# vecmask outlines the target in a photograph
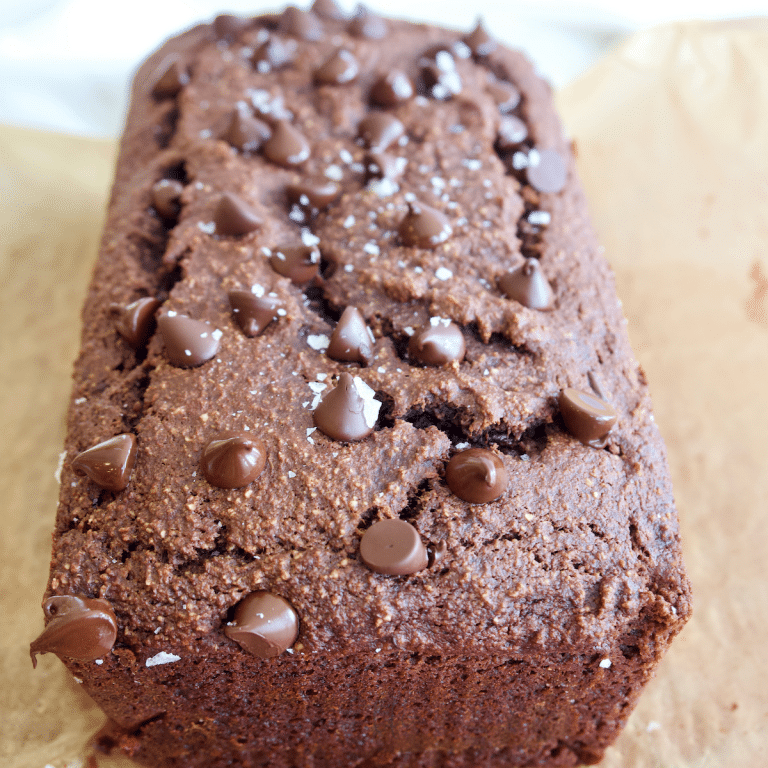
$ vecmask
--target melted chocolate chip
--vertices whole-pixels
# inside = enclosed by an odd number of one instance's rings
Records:
[[[537,259],[527,258],[523,264],[499,278],[498,285],[502,292],[509,298],[514,300],[531,309],[546,310],[552,307],[554,300],[554,295],[550,285],[543,273]]]
[[[421,76],[425,89],[433,98],[445,100],[462,92],[463,85],[456,69],[455,60],[451,51],[443,46],[437,46],[426,52],[419,60]]]
[[[324,38],[324,29],[319,17],[310,11],[305,11],[293,6],[288,6],[281,15],[278,26],[282,32],[307,41],[316,41]]]
[[[376,151],[382,151],[386,149],[403,135],[405,128],[402,122],[392,115],[384,112],[372,112],[359,123],[358,134],[367,148]]]
[[[321,261],[321,254],[316,246],[296,245],[298,246],[284,246],[273,249],[269,261],[271,267],[279,274],[290,279],[294,284],[301,285],[308,283],[318,275]]]
[[[346,18],[344,13],[334,0],[315,0],[311,7],[311,11],[320,18],[331,20],[342,20]]]
[[[260,475],[266,465],[266,447],[260,439],[247,432],[226,431],[218,434],[206,444],[201,457],[201,469],[204,476],[211,485],[221,488],[240,488],[249,484]]]
[[[567,180],[567,168],[564,160],[560,153],[554,150],[544,149],[533,150],[528,154],[528,164],[526,168],[526,176],[529,184],[541,193],[559,193],[564,187]]]
[[[159,317],[157,321],[159,331],[164,343],[166,357],[172,365],[184,368],[199,366],[214,356],[218,350],[221,333],[208,323],[175,313],[168,313]]]
[[[274,163],[285,166],[299,165],[308,159],[310,155],[310,145],[306,138],[293,126],[285,120],[278,120],[274,123],[271,137],[265,142],[262,148],[263,154]]]
[[[314,423],[324,434],[333,439],[347,442],[360,440],[368,436],[374,429],[381,403],[373,398],[373,391],[358,377],[353,378],[349,373],[344,372],[339,377],[337,385],[323,399],[314,412]]]
[[[502,81],[495,81],[490,83],[486,86],[486,90],[492,97],[495,101],[498,109],[500,113],[506,114],[512,111],[519,105],[521,98],[520,92],[513,84]]]
[[[356,307],[349,306],[344,311],[331,337],[327,352],[328,356],[333,359],[345,362],[357,362],[363,365],[369,365],[373,357],[373,350],[374,338],[361,313]]]
[[[448,239],[452,233],[452,229],[445,215],[436,209],[419,202],[413,202],[409,204],[409,212],[402,220],[398,229],[399,236],[404,245],[425,248],[434,248]]]
[[[214,35],[217,40],[229,42],[233,41],[237,36],[249,26],[250,22],[248,19],[231,14],[220,14],[213,20],[212,27]]]
[[[224,627],[224,631],[227,636],[238,643],[244,650],[259,658],[274,658],[292,646],[298,636],[299,620],[296,611],[284,598],[266,591],[257,591],[244,598],[236,607],[233,622]]]
[[[433,366],[441,366],[456,361],[462,361],[466,352],[465,341],[461,329],[455,324],[449,320],[435,317],[431,319],[430,325],[416,332],[411,338],[408,345],[408,353],[410,358],[422,364]]]
[[[500,457],[491,451],[484,449],[472,448],[455,454],[450,460],[446,468],[446,482],[452,493],[463,500],[473,504],[487,503],[496,500],[505,492],[509,482],[508,473]]]
[[[136,437],[132,434],[125,433],[106,440],[78,454],[71,463],[72,469],[79,474],[83,474],[102,488],[117,492],[124,490],[127,486],[135,464],[137,449]]]
[[[150,297],[142,297],[123,308],[113,304],[113,308],[119,312],[115,322],[116,330],[132,348],[139,350],[144,348],[148,339],[156,324],[154,314],[161,304],[160,300]]]
[[[175,97],[189,81],[189,76],[182,64],[178,54],[171,54],[163,60],[157,69],[154,79],[154,84],[152,88],[152,95],[159,99]]]
[[[176,221],[181,209],[180,199],[184,189],[183,185],[178,181],[170,179],[161,179],[153,185],[151,192],[152,205],[155,209],[159,216],[168,221]]]
[[[356,78],[359,72],[359,66],[357,60],[351,52],[345,49],[337,49],[314,73],[315,80],[318,84],[339,85],[350,83]]]
[[[411,79],[402,70],[394,69],[378,78],[371,88],[370,97],[374,103],[387,108],[395,107],[413,97],[415,92]]]
[[[371,39],[382,39],[387,35],[388,29],[387,22],[382,18],[360,3],[356,9],[354,15],[350,21],[348,27],[348,33],[356,37]]]
[[[474,30],[463,38],[463,41],[467,46],[475,57],[483,57],[488,55],[494,51],[498,46],[497,41],[489,35],[482,24],[482,20],[478,20],[477,24]]]
[[[507,115],[501,119],[498,129],[496,145],[500,151],[507,151],[513,149],[523,142],[528,137],[528,132],[526,124],[514,115]]]
[[[360,556],[364,564],[375,572],[388,575],[410,575],[426,568],[428,564],[428,553],[416,528],[407,521],[399,519],[386,519],[374,523],[364,534],[360,543]]]
[[[309,181],[303,181],[287,185],[286,194],[290,202],[300,206],[312,215],[326,208],[340,196],[341,192],[339,185],[333,182],[321,181],[317,182]]]
[[[46,626],[42,633],[30,646],[30,653],[34,667],[36,667],[36,655],[51,652],[57,655],[87,661],[98,659],[110,652],[114,645],[117,634],[117,621],[110,603],[105,600],[72,595],[51,596],[43,602],[43,609],[46,619]]]
[[[248,234],[259,228],[262,224],[261,220],[253,211],[246,202],[236,195],[229,193],[225,193],[220,198],[213,215],[216,234],[224,236],[240,236]]]
[[[240,102],[234,110],[228,127],[222,138],[238,150],[248,153],[256,152],[271,135],[271,131],[267,123],[254,117],[246,105]]]
[[[407,164],[404,159],[386,152],[376,151],[371,151],[366,154],[365,160],[366,180],[375,179],[381,179],[385,178],[394,181],[398,179],[403,173]]]
[[[246,336],[253,337],[260,335],[269,323],[273,321],[278,315],[277,311],[281,306],[280,302],[276,297],[266,296],[257,297],[252,291],[236,290],[230,290],[228,296],[234,318]]]
[[[561,390],[558,400],[559,407],[569,433],[586,445],[597,447],[603,447],[603,440],[611,430],[617,419],[617,414],[614,408],[605,400],[591,393],[571,388]]]
[[[258,71],[264,73],[284,67],[291,63],[295,59],[297,48],[297,43],[293,40],[282,40],[276,37],[270,37],[266,41],[256,48],[252,57],[251,61]]]

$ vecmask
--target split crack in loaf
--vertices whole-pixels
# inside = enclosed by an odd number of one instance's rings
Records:
[[[654,425],[645,377],[631,354],[612,277],[587,217],[584,196],[549,91],[522,55],[501,46],[480,26],[469,34],[386,19],[365,8],[348,18],[328,0],[252,19],[221,16],[166,43],[137,72],[100,254],[84,310],[83,348],[76,364],[43,633],[32,645],[32,655],[55,652],[112,720],[109,743],[151,766],[568,766],[597,762],[691,610],[664,448]]]

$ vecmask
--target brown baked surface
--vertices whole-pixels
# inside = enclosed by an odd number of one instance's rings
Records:
[[[409,141],[392,152],[407,161],[394,193],[383,196],[367,184],[357,124],[371,111],[369,92],[378,74],[398,66],[419,83],[419,58],[431,45],[453,45],[463,34],[391,20],[384,40],[349,36],[346,21],[323,20],[325,34],[317,41],[298,40],[296,59],[284,69],[260,73],[247,56],[280,21],[278,16],[257,19],[228,43],[203,26],[171,42],[140,69],[124,134],[102,248],[84,311],[83,347],[76,368],[48,595],[81,595],[108,600],[118,620],[117,643],[101,664],[62,659],[123,731],[115,738],[125,750],[152,766],[422,766],[569,765],[596,761],[621,728],[643,685],[691,611],[664,449],[653,421],[645,380],[629,348],[612,278],[587,218],[585,201],[547,88],[520,54],[498,47],[485,57],[455,58],[463,92],[447,101],[420,96],[388,110],[403,122]],[[158,333],[137,353],[115,332],[114,309],[144,296],[159,297],[163,308],[206,321],[223,332],[217,355],[197,368],[170,365]],[[488,86],[492,74],[516,85],[523,97],[514,113],[528,125],[527,148],[552,149],[568,159],[568,179],[562,192],[541,195],[504,164],[494,148],[500,116]],[[312,148],[299,170],[282,168],[258,153],[242,153],[223,140],[236,102],[260,103],[280,97]],[[342,444],[314,429],[311,384],[346,371],[362,378],[384,403],[374,433],[359,442]],[[279,594],[293,605],[300,619],[300,635],[291,653],[264,660],[248,654],[222,632],[237,602],[258,589]],[[446,550],[430,567],[408,576],[377,575],[359,561],[359,538],[376,520],[397,517],[411,521],[431,551]],[[215,433],[247,428],[267,445],[266,468],[248,488],[228,490],[212,487],[200,474],[200,452]],[[479,506],[462,502],[444,484],[444,464],[462,443],[492,449],[503,461],[511,482],[500,500]],[[620,415],[603,449],[585,446],[565,431],[556,400],[563,387],[602,391]],[[80,451],[126,431],[138,437],[137,461],[126,490],[110,492],[75,474],[69,464]],[[431,317],[450,318],[463,329],[467,359],[445,367],[413,366],[406,352],[409,328],[424,326]],[[337,363],[307,341],[331,333],[343,308],[357,306],[376,336],[372,363]],[[261,249],[300,242],[303,227],[319,239],[325,280],[304,289],[275,273]],[[226,292],[258,284],[276,293],[286,312],[257,337],[247,338],[233,319]],[[552,311],[529,309],[501,294],[497,279],[521,262],[521,255],[536,257],[556,296]],[[408,193],[444,212],[453,235],[434,249],[403,246],[398,233]],[[291,218],[286,185],[325,178],[331,167],[344,192],[328,209],[300,224]],[[218,199],[227,191],[245,199],[262,223],[250,234],[231,238],[210,232]],[[350,84],[314,86],[315,71],[342,44],[362,66]],[[153,97],[154,74],[170,50],[178,51],[191,79],[174,98]],[[184,183],[179,219],[169,226],[152,206],[152,185],[170,176]],[[534,233],[524,220],[534,210],[549,212],[551,222]],[[147,668],[146,661],[164,651],[180,660]]]

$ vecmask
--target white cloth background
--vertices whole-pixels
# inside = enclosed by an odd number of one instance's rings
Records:
[[[251,15],[278,6],[253,0],[33,0],[0,0],[0,122],[98,137],[118,136],[122,125],[129,79],[136,64],[166,37],[183,28],[225,10]],[[639,3],[626,0],[592,0],[586,4],[571,0],[530,1],[478,0],[372,0],[371,4],[378,12],[469,29],[480,14],[493,34],[506,43],[526,50],[544,75],[558,88],[579,75],[629,33],[652,24],[679,19],[759,15],[768,11],[768,0],[648,0]],[[352,0],[340,0],[339,5],[351,10]]]

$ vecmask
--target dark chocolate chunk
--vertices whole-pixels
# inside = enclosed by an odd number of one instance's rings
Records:
[[[316,427],[327,436],[335,440],[348,442],[360,440],[368,436],[374,429],[381,403],[373,398],[374,391],[358,377],[353,377],[344,371],[339,377],[337,385],[321,401],[313,414]]]
[[[520,92],[513,84],[503,81],[495,81],[490,83],[486,87],[486,91],[492,96],[496,103],[500,113],[506,114],[512,111],[519,105],[521,98]]]
[[[318,275],[321,261],[321,254],[316,246],[294,245],[296,246],[283,246],[273,249],[269,261],[272,268],[279,274],[290,279],[294,284],[301,285],[309,282]]]
[[[315,0],[311,7],[311,11],[317,16],[323,19],[334,20],[342,20],[346,18],[346,15],[334,0]]]
[[[46,620],[46,625],[42,634],[30,644],[30,653],[34,667],[36,667],[36,655],[50,652],[60,656],[86,661],[98,659],[110,652],[114,645],[117,634],[117,622],[115,614],[109,602],[105,600],[73,595],[50,596],[42,605]]]
[[[294,40],[283,40],[277,37],[271,36],[259,46],[255,50],[251,58],[251,61],[258,71],[263,73],[283,68],[292,62],[296,55],[297,45]]]
[[[253,337],[260,335],[269,323],[273,321],[278,315],[277,311],[280,307],[280,302],[276,297],[266,296],[257,296],[252,291],[236,290],[230,290],[228,296],[234,318],[246,336]]]
[[[231,193],[224,193],[219,200],[213,215],[213,220],[216,234],[224,236],[240,236],[248,234],[259,228],[262,222],[245,201],[238,196]]]
[[[395,181],[402,175],[405,169],[406,163],[404,158],[400,158],[387,152],[377,151],[371,151],[366,154],[364,165],[366,173],[366,180],[386,178]]]
[[[617,419],[617,414],[612,405],[603,399],[591,393],[571,388],[561,390],[558,400],[559,407],[569,433],[583,443],[595,447],[602,447],[604,439],[611,430]]]
[[[280,31],[306,41],[316,41],[324,38],[324,29],[319,17],[310,11],[306,11],[293,6],[288,6],[281,15],[278,26]]]
[[[179,181],[170,179],[161,179],[153,185],[151,192],[152,204],[159,216],[168,221],[176,221],[181,209],[180,199],[184,189],[183,185]]]
[[[154,315],[162,303],[153,297],[142,297],[123,308],[118,305],[112,305],[118,313],[115,322],[116,329],[129,345],[138,351],[146,345],[147,340],[156,325]]]
[[[376,104],[387,108],[395,107],[413,97],[415,92],[411,79],[402,70],[394,69],[375,80],[370,92],[370,98]]]
[[[116,492],[124,490],[127,486],[135,464],[137,449],[136,437],[132,434],[126,433],[115,436],[102,442],[78,454],[71,463],[73,470],[79,474],[83,474],[102,488]]]
[[[238,150],[249,153],[256,152],[271,135],[271,131],[267,123],[254,117],[244,103],[238,103],[233,113],[228,127],[222,138]]]
[[[357,362],[367,366],[373,358],[373,345],[375,340],[362,315],[356,307],[349,306],[344,311],[331,337],[327,352],[328,356],[336,360],[347,362]]]
[[[287,185],[286,194],[291,203],[298,205],[313,215],[324,209],[337,200],[341,193],[341,189],[338,184],[328,181],[302,181]]]
[[[266,465],[266,447],[261,440],[248,432],[227,431],[218,434],[206,444],[201,457],[201,469],[204,476],[211,485],[221,488],[239,488],[248,485],[260,475]]]
[[[388,575],[410,575],[426,568],[428,564],[428,555],[427,550],[416,528],[407,521],[399,519],[387,519],[378,521],[365,531],[360,543],[360,556],[364,564],[375,572]]]
[[[452,493],[463,500],[473,504],[487,503],[497,499],[506,491],[509,481],[508,473],[500,457],[490,450],[475,448],[471,448],[455,454],[446,465],[446,482]]]
[[[463,86],[455,65],[455,60],[452,52],[444,46],[437,46],[426,52],[419,60],[419,64],[422,80],[427,91],[433,98],[445,100],[462,92]]]
[[[475,57],[483,57],[488,55],[494,51],[498,46],[497,41],[491,37],[484,27],[481,19],[479,19],[474,30],[463,38],[463,41],[467,46]]]
[[[319,84],[336,85],[340,85],[352,82],[357,76],[359,72],[359,66],[357,60],[351,52],[342,48],[335,51],[314,73],[315,81]]]
[[[420,202],[410,202],[409,211],[399,224],[398,233],[404,245],[425,248],[434,248],[448,239],[452,233],[452,229],[445,215],[441,212]]]
[[[289,122],[283,119],[275,121],[272,130],[272,135],[264,144],[262,148],[263,154],[274,163],[285,166],[299,165],[308,159],[310,155],[310,145],[306,138]]]
[[[430,321],[430,325],[417,331],[411,338],[408,345],[408,353],[410,358],[422,364],[433,366],[441,366],[456,361],[463,360],[466,350],[464,337],[460,328],[448,319],[433,317]]]
[[[233,621],[225,626],[224,631],[227,636],[238,643],[244,650],[259,658],[274,658],[292,646],[298,636],[299,628],[299,621],[297,613],[288,601],[281,597],[266,591],[258,591],[248,595],[236,607]]]
[[[514,115],[507,115],[502,118],[499,124],[496,143],[497,148],[501,151],[505,151],[513,149],[523,142],[528,137],[528,132],[526,124]]]
[[[348,33],[356,37],[371,39],[380,39],[386,37],[388,30],[388,26],[386,21],[362,4],[358,4],[353,16],[348,25]]]
[[[165,58],[157,68],[152,89],[152,94],[159,99],[175,97],[189,81],[189,75],[183,67],[181,60],[178,54],[171,54]]]
[[[212,21],[212,29],[217,40],[228,42],[232,41],[243,31],[250,25],[250,20],[233,14],[220,14]]]
[[[557,193],[563,189],[567,180],[567,167],[561,154],[555,150],[545,149],[532,149],[528,156],[528,163],[526,167],[526,176],[529,184],[541,193]]]
[[[372,112],[359,123],[358,134],[367,148],[376,151],[381,151],[385,150],[402,136],[405,130],[403,123],[391,114],[380,112]]]
[[[169,312],[157,318],[158,329],[163,340],[166,356],[172,365],[184,368],[199,366],[214,356],[218,351],[221,333],[208,323],[201,321],[173,312]]]
[[[533,258],[526,258],[524,263],[499,278],[498,283],[500,289],[507,297],[514,300],[531,309],[546,310],[552,307],[554,300],[554,294],[549,283],[541,270],[538,260]]]

